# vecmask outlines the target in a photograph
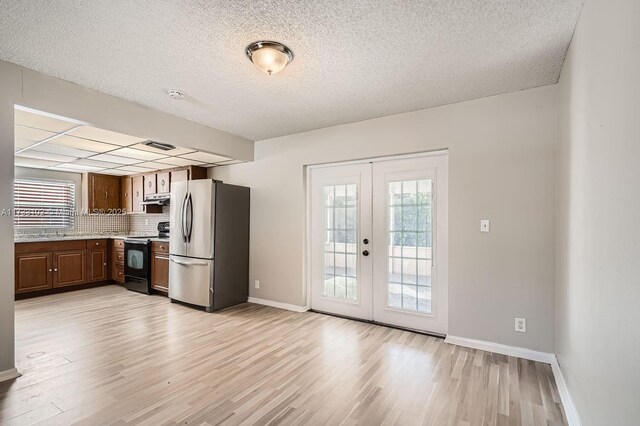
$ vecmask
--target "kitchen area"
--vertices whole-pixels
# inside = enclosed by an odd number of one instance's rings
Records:
[[[106,285],[118,285],[143,296],[154,294],[210,312],[247,301],[248,294],[249,189],[208,179],[210,168],[240,161],[215,154],[103,130],[74,120],[24,108],[15,108],[15,174],[14,195],[15,289],[16,300]]]

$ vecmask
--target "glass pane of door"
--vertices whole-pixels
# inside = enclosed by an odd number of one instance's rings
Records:
[[[428,314],[432,312],[431,281],[433,250],[432,179],[416,179],[412,180],[393,181],[388,183],[388,270],[387,303],[388,308]]]
[[[356,184],[323,186],[324,232],[324,259],[323,263],[324,277],[322,296],[356,302],[358,298],[357,244],[358,238],[357,232],[358,226],[358,197]]]

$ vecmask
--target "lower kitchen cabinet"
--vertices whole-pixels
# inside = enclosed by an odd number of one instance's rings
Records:
[[[108,280],[108,240],[87,240],[87,282],[99,282]]]
[[[105,282],[109,281],[108,256],[108,240],[76,240],[15,243],[15,293],[19,294],[64,288],[90,283]]]
[[[113,242],[112,252],[111,275],[111,279],[121,284],[125,282],[124,271],[124,239],[114,239]]]
[[[50,289],[53,285],[53,257],[52,253],[22,253],[15,256],[15,292],[20,293]]]
[[[53,253],[54,264],[53,277],[53,288],[86,283],[86,249],[79,249],[79,250],[65,251],[59,252],[57,251]]]
[[[151,250],[152,254],[151,269],[152,267],[151,276],[151,288],[168,294],[169,289],[169,247],[168,243],[163,242],[153,241]]]

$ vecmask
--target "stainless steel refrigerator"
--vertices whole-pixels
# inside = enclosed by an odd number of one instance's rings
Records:
[[[169,296],[172,301],[178,301],[205,308],[209,312],[246,302],[248,297],[249,241],[249,218],[250,190],[246,187],[231,185],[209,179],[171,182],[170,233]]]

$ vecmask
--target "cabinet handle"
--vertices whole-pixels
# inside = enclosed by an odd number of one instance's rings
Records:
[[[57,272],[59,270],[56,268],[54,268],[54,272]]]
[[[136,191],[136,195],[135,195],[137,199],[139,196],[139,191]]]
[[[52,269],[50,267],[49,272],[52,272]]]
[[[104,263],[103,266],[107,266],[107,263]]]
[[[108,197],[108,191],[105,191],[105,199],[109,198]]]
[[[100,244],[97,242],[94,244],[97,246]]]

